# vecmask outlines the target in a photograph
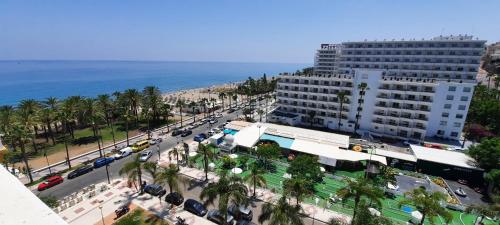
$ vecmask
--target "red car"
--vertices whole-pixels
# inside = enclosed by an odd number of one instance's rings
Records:
[[[63,182],[64,179],[60,176],[54,176],[47,178],[47,180],[42,183],[41,182],[38,186],[38,191],[41,191],[47,189]]]

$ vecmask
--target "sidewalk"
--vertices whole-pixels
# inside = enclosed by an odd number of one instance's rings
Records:
[[[110,189],[92,198],[86,199],[79,203],[59,213],[62,218],[70,224],[75,225],[102,224],[103,218],[105,224],[112,224],[115,220],[115,216],[114,212],[119,206],[130,203],[131,211],[135,208],[139,207],[159,217],[172,223],[175,223],[177,215],[178,216],[184,219],[190,224],[213,225],[213,223],[205,219],[184,211],[181,206],[170,210],[167,203],[159,199],[148,194],[139,195],[133,187],[129,188],[126,180],[118,180],[111,185]]]

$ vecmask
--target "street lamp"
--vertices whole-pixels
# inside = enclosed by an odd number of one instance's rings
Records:
[[[103,206],[101,204],[99,207],[101,215],[102,223],[104,225],[105,225],[104,217],[103,214],[102,210]]]
[[[48,168],[49,172],[49,174],[52,174],[51,170],[51,166],[50,166],[48,158],[46,151],[45,149],[44,153],[44,157],[45,156]]]
[[[365,178],[367,178],[368,174],[368,172],[371,161],[374,150],[375,151],[374,147],[372,150],[371,148],[369,149],[370,153],[369,161],[368,161],[366,170],[365,174]]]
[[[106,171],[108,184],[110,184],[110,179],[108,167],[109,167],[109,163],[108,165],[107,163],[105,167]]]
[[[159,162],[161,158],[160,157],[160,143],[158,143],[157,147],[158,147],[157,151],[158,155],[158,160]]]

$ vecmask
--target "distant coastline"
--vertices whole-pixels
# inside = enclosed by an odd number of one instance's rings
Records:
[[[54,61],[37,60],[33,61],[5,60],[0,62],[0,105],[16,105],[20,100],[27,99],[43,100],[48,97],[56,97],[61,99],[69,96],[78,95],[89,97],[94,97],[100,94],[111,94],[116,91],[123,91],[130,88],[134,88],[140,91],[146,86],[153,85],[159,87],[163,95],[181,91],[187,92],[194,89],[225,85],[231,83],[243,81],[249,77],[258,77],[265,73],[270,76],[283,72],[292,72],[310,65],[306,64],[280,63],[244,63],[222,62],[173,62],[151,61]]]

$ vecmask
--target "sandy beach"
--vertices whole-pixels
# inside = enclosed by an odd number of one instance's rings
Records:
[[[214,98],[218,100],[218,96],[220,92],[222,92],[236,89],[238,84],[242,82],[234,82],[230,83],[215,85],[209,87],[190,89],[173,92],[167,93],[163,93],[162,95],[167,103],[174,104],[181,99],[185,101],[195,101],[197,102],[205,97],[207,99]]]

